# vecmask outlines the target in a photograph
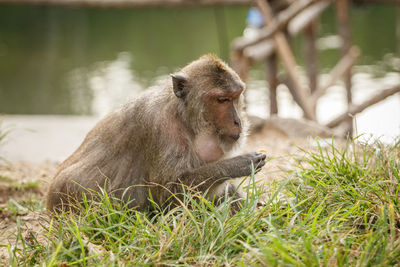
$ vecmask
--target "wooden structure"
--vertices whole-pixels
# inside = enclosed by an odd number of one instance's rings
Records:
[[[266,62],[266,70],[270,100],[270,115],[278,114],[276,92],[279,81],[277,74],[278,67],[277,63],[278,57],[282,62],[288,77],[287,85],[293,98],[302,110],[305,118],[316,122],[316,106],[319,98],[325,94],[327,89],[333,85],[339,80],[343,80],[346,89],[347,105],[347,110],[325,125],[331,128],[341,125],[345,130],[346,134],[352,134],[352,119],[355,114],[395,93],[400,92],[400,85],[384,90],[377,95],[357,106],[352,103],[351,79],[352,73],[352,68],[360,54],[360,50],[356,47],[351,45],[349,18],[349,8],[350,0],[296,0],[279,13],[274,13],[268,1],[264,0],[255,0],[258,8],[264,19],[266,26],[258,31],[258,37],[251,39],[241,37],[234,41],[231,58],[234,69],[238,72],[242,79],[246,80],[249,69],[253,63]],[[337,16],[338,33],[341,38],[341,57],[336,65],[330,72],[328,82],[324,85],[320,85],[318,81],[318,63],[316,41],[319,15],[330,5],[335,5]],[[295,58],[288,42],[288,37],[292,37],[302,32],[305,36],[305,48],[306,68],[308,79],[308,87],[301,83]],[[398,32],[400,45],[400,4],[399,13]],[[371,0],[353,0],[360,2],[379,2]],[[386,1],[394,4],[395,0]]]
[[[325,94],[328,88],[335,84],[339,80],[343,80],[346,89],[347,103],[347,111],[325,125],[331,128],[346,124],[347,133],[352,133],[352,118],[355,114],[395,93],[400,92],[400,85],[382,91],[377,95],[357,106],[352,104],[352,86],[351,82],[352,68],[360,54],[360,50],[356,47],[351,45],[349,18],[349,6],[350,2],[361,4],[373,3],[378,4],[395,4],[397,9],[397,32],[399,55],[400,53],[400,0],[0,0],[0,4],[49,5],[56,6],[79,7],[130,8],[157,7],[208,6],[244,5],[250,6],[256,3],[266,23],[266,27],[259,29],[257,38],[250,39],[242,37],[234,41],[232,48],[231,60],[234,69],[238,72],[242,79],[246,81],[248,72],[251,65],[258,62],[265,62],[270,99],[270,115],[278,114],[277,95],[277,87],[280,82],[278,78],[278,59],[282,60],[289,79],[286,83],[293,98],[302,110],[306,119],[316,121],[316,106],[319,98]],[[337,64],[330,72],[328,82],[324,85],[320,85],[318,79],[318,63],[316,43],[319,17],[322,12],[332,4],[336,7],[337,15],[338,33],[342,39],[341,56]],[[306,68],[308,79],[308,85],[301,84],[298,68],[295,58],[288,42],[288,37],[294,36],[302,32],[305,36],[305,46]]]

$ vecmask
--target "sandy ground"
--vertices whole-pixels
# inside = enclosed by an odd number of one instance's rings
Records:
[[[71,154],[79,145],[88,131],[89,131],[100,118],[88,116],[77,116],[45,115],[41,116],[33,115],[2,115],[0,118],[2,128],[9,130],[10,132],[6,139],[1,143],[0,150],[0,156],[12,162],[22,161],[40,163],[46,161],[53,161],[58,162],[63,160]]]
[[[33,234],[37,236],[42,230],[40,223],[46,216],[44,207],[45,203],[45,196],[48,185],[60,161],[67,157],[78,146],[97,119],[89,117],[78,118],[68,117],[46,116],[41,119],[31,116],[12,116],[4,121],[15,129],[11,132],[10,137],[0,150],[4,159],[0,161],[0,263],[5,262],[8,257],[8,249],[6,245],[15,245],[17,229],[17,221],[20,220],[23,237],[28,237]],[[310,138],[303,137],[295,138],[281,130],[273,127],[266,127],[262,130],[249,136],[244,152],[257,151],[266,151],[269,160],[263,169],[256,177],[266,182],[286,176],[285,170],[289,169],[293,159],[289,155],[302,154],[298,147],[312,149],[314,141]]]

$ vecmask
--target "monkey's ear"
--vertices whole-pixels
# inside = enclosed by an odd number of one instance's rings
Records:
[[[181,73],[177,73],[169,75],[172,77],[173,87],[174,94],[179,98],[183,98],[187,93],[186,82],[187,82],[187,78],[185,74]]]

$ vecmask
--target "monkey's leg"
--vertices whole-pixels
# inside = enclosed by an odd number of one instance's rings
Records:
[[[230,205],[231,209],[234,213],[240,210],[241,208],[241,203],[245,198],[243,195],[243,193],[236,185],[229,182],[226,182],[210,189],[207,193],[207,198],[211,200],[215,199],[216,203],[220,204],[220,203],[224,202],[227,198],[231,198],[231,202]]]

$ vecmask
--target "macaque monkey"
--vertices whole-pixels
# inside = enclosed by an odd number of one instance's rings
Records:
[[[83,142],[75,152],[61,164],[50,186],[47,201],[47,210],[58,211],[70,207],[73,201],[82,201],[83,194],[104,189],[113,196],[140,210],[150,209],[152,204],[149,198],[162,206],[174,194],[179,194],[185,186],[206,194],[208,198],[224,198],[226,189],[230,196],[236,193],[236,186],[229,182],[230,179],[251,175],[252,171],[258,172],[265,163],[266,154],[255,152],[233,157],[233,152],[242,144],[246,134],[247,123],[243,108],[243,93],[245,86],[236,73],[216,56],[206,55],[186,66],[177,73],[171,74],[171,78],[163,85],[149,89],[100,121],[87,135]]]

